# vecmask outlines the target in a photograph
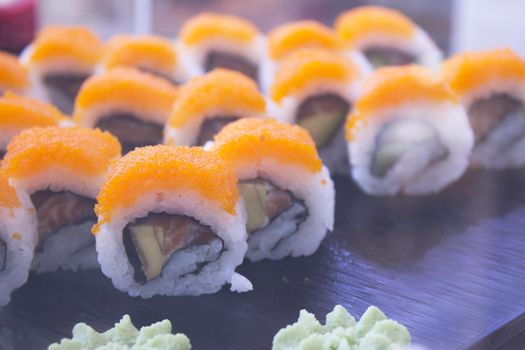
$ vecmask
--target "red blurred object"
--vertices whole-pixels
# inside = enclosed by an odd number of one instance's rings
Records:
[[[36,11],[35,0],[15,0],[4,5],[0,5],[0,49],[14,53],[18,53],[27,45],[31,42],[35,34],[36,20]]]

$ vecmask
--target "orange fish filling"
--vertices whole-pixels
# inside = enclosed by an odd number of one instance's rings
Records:
[[[232,162],[234,166],[239,165],[259,162],[266,158],[273,158],[284,164],[293,164],[301,167],[311,172],[319,172],[322,168],[322,163],[317,153],[315,144],[306,130],[298,126],[278,122],[272,119],[245,118],[229,124],[222,129],[220,133],[215,136],[215,142],[213,148],[222,159]]]
[[[21,206],[20,201],[14,188],[9,185],[7,173],[3,170],[0,170],[0,207],[9,208],[17,208]]]
[[[453,92],[438,75],[428,68],[420,66],[412,65],[410,66],[388,67],[377,69],[368,79],[365,84],[364,91],[360,98],[356,101],[354,111],[347,119],[346,130],[346,136],[347,140],[352,140],[355,135],[355,130],[363,124],[376,110],[387,107],[395,107],[407,102],[428,101],[446,101],[457,102],[457,97]]]
[[[113,213],[118,209],[130,207],[137,204],[138,200],[147,193],[157,193],[160,197],[164,191],[192,191],[220,205],[221,208],[231,214],[235,214],[235,206],[238,199],[237,181],[231,169],[225,165],[223,161],[212,152],[207,152],[198,147],[174,147],[160,145],[139,148],[131,152],[113,164],[105,182],[102,186],[97,198],[98,202],[96,209],[100,224],[110,222]]]
[[[271,96],[274,101],[279,102],[286,97],[302,90],[311,84],[320,81],[334,81],[340,83],[345,83],[350,81],[359,77],[360,73],[359,68],[349,60],[343,56],[333,52],[317,49],[301,49],[287,56],[278,67],[275,75],[275,79],[270,89]]]
[[[129,67],[145,68],[170,74],[174,72],[177,61],[176,53],[170,41],[161,37],[152,35],[141,36],[121,35],[115,35],[108,43],[103,59],[103,63],[107,70],[122,66]]]
[[[277,28],[268,34],[268,47],[271,58],[275,60],[279,60],[298,49],[303,48],[320,48],[335,51],[339,50],[343,46],[337,35],[329,28],[318,22],[309,20],[305,20],[283,25]]]
[[[258,32],[257,28],[249,21],[236,16],[210,13],[203,13],[188,20],[182,27],[179,37],[185,45],[193,46],[210,39],[221,38],[227,39],[241,43],[249,43],[254,39]]]
[[[62,128],[61,127],[38,127],[27,129],[12,139],[7,148],[7,152],[2,165],[6,170],[9,176],[15,178],[24,178],[56,167],[67,168],[80,175],[95,176],[103,175],[107,170],[112,160],[119,157],[121,153],[121,148],[117,139],[109,133],[96,129],[76,128]]]
[[[16,56],[0,51],[0,88],[12,89],[17,90],[22,90],[26,89],[29,85],[29,80],[28,75],[26,70],[18,60]]]
[[[57,125],[61,122],[70,120],[55,107],[49,104],[35,100],[30,98],[17,95],[8,91],[0,99],[0,125],[4,127],[12,127],[21,129],[36,126],[48,126]]]
[[[468,52],[455,55],[443,63],[441,71],[443,77],[455,92],[462,95],[474,89],[492,81],[507,80],[525,80],[525,61],[517,55],[510,49],[495,49],[497,50]]]
[[[96,65],[100,59],[103,48],[103,44],[96,34],[87,28],[79,26],[73,26],[67,27],[63,26],[49,25],[42,29],[38,34],[36,39],[32,45],[32,52],[29,59],[31,63],[37,63],[49,60],[57,59],[62,60],[65,58],[70,59],[87,67],[92,67]]]
[[[203,113],[212,110],[220,110],[220,113],[227,115],[230,113],[234,114],[236,111],[243,110],[251,111],[254,115],[264,113],[266,107],[264,97],[261,95],[255,82],[247,77],[240,73],[223,69],[216,69],[211,72],[203,76],[194,78],[180,89],[178,98],[173,107],[171,115],[168,121],[169,126],[175,128],[181,127],[194,118],[201,117]]]
[[[177,95],[177,91],[175,87],[164,79],[147,74],[131,68],[117,68],[103,74],[90,77],[83,85],[79,93],[75,102],[75,120],[82,125],[84,118],[84,113],[91,107],[106,104],[119,105],[129,107],[134,107],[141,110],[160,111],[165,111],[166,115],[172,107]]]
[[[372,35],[379,35],[383,36],[388,35],[403,38],[410,38],[414,33],[416,28],[413,22],[401,12],[387,8],[376,6],[364,6],[346,12],[342,14],[336,19],[335,26],[336,31],[342,40],[352,47],[359,40]]]

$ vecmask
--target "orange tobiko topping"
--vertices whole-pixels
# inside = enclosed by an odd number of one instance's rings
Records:
[[[103,44],[97,35],[88,28],[79,26],[63,26],[49,25],[42,29],[38,34],[36,39],[33,43],[32,50],[30,57],[30,62],[35,63],[56,59],[70,59],[86,67],[92,67],[96,65],[100,59],[103,48]]]
[[[70,119],[64,115],[55,107],[51,105],[31,98],[20,96],[8,91],[0,99],[0,126],[4,128],[9,128],[22,129],[37,126],[47,126],[58,125],[62,122],[66,122]]]
[[[329,28],[318,22],[310,20],[305,20],[289,23],[278,27],[268,34],[268,47],[271,58],[275,60],[279,60],[294,51],[301,48],[318,48],[336,51],[342,47],[341,42],[336,34]]]
[[[469,52],[458,54],[444,62],[441,71],[443,77],[455,92],[462,96],[471,90],[493,81],[510,80],[516,80],[523,81],[525,78],[525,61],[516,54],[510,49],[498,49],[494,50]]]
[[[262,114],[265,110],[265,100],[259,91],[255,82],[246,76],[237,72],[218,68],[203,76],[194,78],[181,88],[178,98],[174,106],[170,117],[168,121],[169,126],[175,128],[181,127],[194,118],[202,117],[205,112],[219,110],[225,115],[234,114],[240,111],[245,111],[253,115]]]
[[[14,188],[9,185],[8,179],[7,175],[5,171],[0,169],[0,207],[9,208],[16,208],[20,207],[21,203]]]
[[[20,91],[26,89],[29,84],[29,80],[28,75],[26,70],[18,60],[17,57],[8,53],[0,51],[0,89],[11,89]]]
[[[444,81],[440,79],[439,75],[435,73],[430,69],[422,66],[412,65],[407,66],[385,67],[376,70],[366,81],[363,93],[355,104],[354,112],[349,116],[346,126],[346,136],[348,140],[352,140],[355,133],[355,129],[363,125],[370,116],[376,111],[382,108],[395,107],[409,102],[412,103],[434,101],[440,102],[444,101],[457,102],[457,97]]]
[[[106,69],[112,69],[116,67],[129,67],[144,68],[169,74],[173,73],[177,60],[175,49],[170,41],[161,37],[153,35],[138,36],[124,35],[115,35],[108,43],[103,59],[103,64]]]
[[[342,14],[336,19],[335,26],[336,31],[342,40],[346,43],[352,46],[359,40],[371,35],[394,36],[404,38],[410,38],[414,33],[416,27],[410,19],[400,12],[392,9],[376,6],[363,6],[346,12]]]
[[[258,32],[257,28],[249,21],[236,16],[211,13],[204,13],[187,20],[182,27],[179,37],[185,45],[191,46],[196,45],[206,40],[218,38],[222,38],[227,39],[241,43],[248,43],[254,39]]]
[[[215,136],[215,142],[213,148],[223,159],[236,165],[246,163],[256,163],[266,158],[273,158],[284,164],[293,164],[306,169],[311,172],[321,171],[322,163],[317,153],[316,147],[314,142],[306,130],[298,126],[278,122],[272,119],[244,118],[227,125]]]
[[[67,168],[78,175],[97,176],[105,174],[112,160],[119,157],[121,153],[121,147],[117,139],[108,132],[103,132],[97,129],[48,127],[36,127],[25,130],[13,138],[7,147],[7,152],[2,164],[11,178],[25,178],[49,169],[59,168]]]
[[[274,101],[279,102],[284,98],[297,92],[301,91],[311,84],[319,82],[333,81],[343,83],[348,82],[360,76],[360,69],[348,59],[343,56],[336,53],[320,49],[301,49],[287,56],[277,68],[274,81],[270,89],[271,96]]]
[[[199,147],[175,147],[159,145],[137,148],[113,164],[105,182],[102,186],[97,198],[98,202],[96,209],[100,224],[109,222],[114,212],[120,208],[126,208],[136,205],[142,196],[149,193],[156,193],[161,196],[163,192],[182,190],[193,192],[218,204],[224,210],[235,215],[235,208],[238,197],[236,185],[237,181],[231,169],[214,153],[205,151]]]

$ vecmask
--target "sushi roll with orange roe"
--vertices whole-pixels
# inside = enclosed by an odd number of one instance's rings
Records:
[[[96,220],[94,209],[96,196],[111,162],[120,156],[120,146],[116,138],[108,133],[85,128],[35,127],[24,131],[12,139],[7,148],[7,152],[2,165],[11,183],[20,195],[28,195],[36,213],[38,241],[31,269],[41,272],[54,271],[59,269],[78,270],[98,267],[96,258],[95,241],[90,231]]]
[[[194,78],[180,89],[178,98],[173,107],[164,132],[164,140],[167,145],[186,145],[191,146],[198,145],[202,146],[207,142],[212,140],[214,135],[218,132],[227,124],[240,118],[247,117],[265,117],[266,106],[264,97],[259,92],[256,85],[252,80],[240,73],[224,69],[217,69],[201,77]]]
[[[32,44],[22,52],[21,60],[29,71],[31,83],[37,91],[35,97],[42,98],[58,107],[62,112],[71,115],[75,98],[82,84],[94,71],[103,51],[103,45],[98,36],[86,27],[76,26],[64,26],[48,25],[41,30]]]
[[[525,166],[525,61],[509,49],[497,49],[495,50],[467,52],[454,56],[445,62],[442,67],[442,74],[444,78],[458,95],[466,109],[475,137],[475,144],[471,160],[475,165],[498,169]]]
[[[186,21],[180,30],[177,46],[185,65],[192,76],[201,75],[216,68],[224,68],[233,70],[243,73],[255,81],[259,81],[260,66],[265,54],[263,37],[255,26],[250,21],[236,16],[212,13],[202,13]]]
[[[10,300],[10,293],[27,282],[28,274],[33,256],[33,251],[37,243],[36,228],[36,218],[30,201],[27,195],[24,193],[17,194],[16,190],[9,185],[7,176],[3,170],[0,170],[0,306],[7,304]]]
[[[233,168],[239,180],[238,186],[247,215],[248,248],[247,257],[255,262],[264,258],[279,259],[288,256],[306,256],[315,253],[327,231],[333,229],[335,192],[328,169],[324,167],[317,153],[314,142],[305,130],[297,126],[281,123],[271,119],[245,118],[228,125],[216,136],[212,149]]]
[[[74,119],[79,125],[91,128],[98,128],[110,132],[120,140],[124,154],[137,147],[159,144],[163,142],[163,129],[177,95],[177,91],[175,87],[164,79],[130,68],[116,68],[108,72],[90,77],[81,88],[75,103]]]
[[[25,129],[37,126],[60,126],[64,127],[73,126],[74,124],[69,118],[61,113],[58,109],[51,105],[26,97],[20,96],[14,93],[7,91],[0,99],[0,161],[5,154],[7,145],[13,136]]]
[[[315,142],[323,162],[333,172],[339,173],[346,172],[347,165],[343,126],[347,114],[361,90],[361,83],[365,75],[360,69],[359,65],[336,53],[318,49],[301,49],[287,56],[277,68],[270,90],[270,103],[268,109],[269,115],[274,116],[281,121],[289,123],[295,123],[305,128],[310,134]]]
[[[113,36],[107,43],[99,68],[100,71],[105,71],[120,67],[129,67],[138,69],[143,71],[163,78],[175,84],[179,84],[187,80],[185,71],[181,65],[175,49],[174,45],[171,41],[159,36],[151,35],[135,36],[122,34]]]
[[[434,68],[438,67],[442,58],[441,52],[429,36],[409,18],[400,12],[392,9],[376,6],[363,6],[348,11],[342,14],[336,19],[335,28],[340,37],[349,49],[357,50],[363,53],[372,66],[376,67],[397,65],[420,64]]]
[[[474,140],[472,131],[465,111],[454,93],[439,76],[427,68],[420,66],[385,67],[376,71],[366,82],[362,96],[357,100],[353,113],[349,116],[346,126],[346,131],[353,178],[365,192],[378,195],[413,194],[421,194],[437,192],[460,177],[467,167]]]
[[[336,53],[343,53],[344,46],[342,41],[335,31],[321,23],[311,20],[301,20],[303,21],[290,22],[277,27],[268,33],[267,44],[268,59],[263,66],[263,71],[261,75],[263,90],[267,91],[272,78],[275,73],[276,66],[288,55],[298,50],[306,48],[314,48],[327,50]],[[366,60],[360,52],[350,51],[350,58],[361,65],[364,71],[371,71]]]
[[[6,52],[0,51],[0,95],[9,90],[21,94],[29,93],[30,87],[29,77],[26,69],[19,61],[17,57]]]
[[[227,282],[232,283],[232,289],[238,291],[251,289],[251,283],[233,271],[243,260],[247,248],[244,212],[240,206],[235,175],[215,154],[198,147],[173,147],[160,145],[139,148],[129,153],[113,165],[99,193],[97,207],[98,223],[94,231],[99,260],[103,273],[111,279],[115,287],[133,296],[150,297],[154,295],[196,295],[216,292]]]

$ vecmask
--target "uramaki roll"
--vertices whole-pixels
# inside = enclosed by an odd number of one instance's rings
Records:
[[[361,85],[364,75],[358,64],[337,53],[319,49],[301,49],[287,56],[277,68],[274,79],[270,88],[270,101],[267,114],[274,116],[281,121],[289,123],[295,123],[305,128],[311,135],[325,164],[332,172],[343,173],[347,170],[346,150],[343,127],[346,116],[351,109],[353,102],[361,91]]]
[[[30,267],[33,256],[33,251],[37,243],[36,226],[36,220],[31,202],[26,194],[22,192],[18,194],[14,188],[9,185],[7,176],[4,171],[0,169],[0,306],[7,304],[10,300],[10,296],[11,292],[23,285],[27,280]]]
[[[353,178],[365,192],[380,195],[393,195],[398,193],[413,194],[421,194],[437,192],[461,176],[467,167],[474,140],[465,110],[454,93],[440,77],[429,69],[421,66],[385,67],[376,71],[366,82],[363,94],[356,102],[354,112],[349,115],[346,127],[346,134]]]
[[[218,132],[227,124],[240,118],[249,117],[265,117],[266,105],[264,97],[258,90],[256,85],[252,80],[240,73],[224,69],[216,69],[201,77],[194,78],[180,89],[178,98],[173,107],[164,132],[164,143],[172,145],[203,145],[207,142],[212,140],[214,135]]]
[[[245,19],[236,16],[213,13],[203,13],[187,20],[182,26],[178,40],[178,49],[185,64],[193,75],[201,75],[216,68],[225,68],[241,72],[255,81],[259,81],[260,66],[265,54],[264,39],[254,24]]]
[[[117,68],[102,74],[90,77],[81,88],[75,103],[74,119],[79,125],[92,128],[96,127],[110,132],[120,140],[124,154],[138,147],[162,143],[164,125],[169,115],[178,92],[174,86],[163,79],[131,68]]]
[[[61,126],[65,127],[75,125],[72,121],[52,105],[26,97],[20,96],[8,91],[0,99],[0,161],[5,154],[7,145],[13,136],[28,128],[36,126]]]
[[[21,94],[29,93],[30,86],[28,73],[24,66],[19,61],[17,57],[6,52],[0,51],[0,95],[9,90]]]
[[[328,169],[322,165],[313,141],[307,132],[302,128],[268,119],[245,118],[228,125],[216,136],[212,149],[222,158],[230,164],[239,180],[238,186],[247,215],[248,247],[247,257],[254,261],[265,258],[278,259],[288,256],[304,256],[314,254],[328,230],[333,229],[335,195],[334,188]]]
[[[87,28],[79,26],[62,26],[50,25],[43,28],[38,34],[34,42],[22,53],[21,60],[26,66],[29,71],[31,82],[35,89],[41,90],[44,96],[40,96],[57,106],[60,110],[68,115],[72,113],[75,98],[82,84],[94,71],[103,51],[103,44],[96,34]]]
[[[38,244],[31,268],[39,272],[53,271],[61,268],[73,270],[99,267],[96,260],[95,241],[90,231],[96,220],[94,209],[96,195],[112,160],[120,157],[120,146],[116,138],[106,132],[84,128],[36,127],[25,130],[13,138],[7,148],[7,153],[3,162],[3,166],[12,184],[21,197],[25,192],[30,198],[36,212],[38,223]]]
[[[491,168],[501,169],[511,167],[520,167],[525,165],[525,61],[509,49],[498,49],[494,50],[468,52],[456,55],[445,62],[442,67],[442,75],[452,88],[459,96],[468,113],[470,124],[473,130],[475,138],[475,144],[471,160],[473,164]]]
[[[413,64],[421,64],[434,68],[438,67],[442,58],[442,54],[428,34],[402,13],[392,9],[376,6],[363,6],[345,12],[336,19],[335,29],[348,48],[361,51],[374,67]]]
[[[228,281],[234,290],[252,289],[248,281],[233,271],[242,262],[247,247],[244,215],[239,202],[236,179],[233,173],[214,153],[198,148],[159,146],[139,148],[131,152],[115,163],[99,193],[97,207],[98,223],[95,230],[98,257],[103,273],[109,277],[117,288],[133,296],[174,295],[188,294],[193,295],[216,292]]]

